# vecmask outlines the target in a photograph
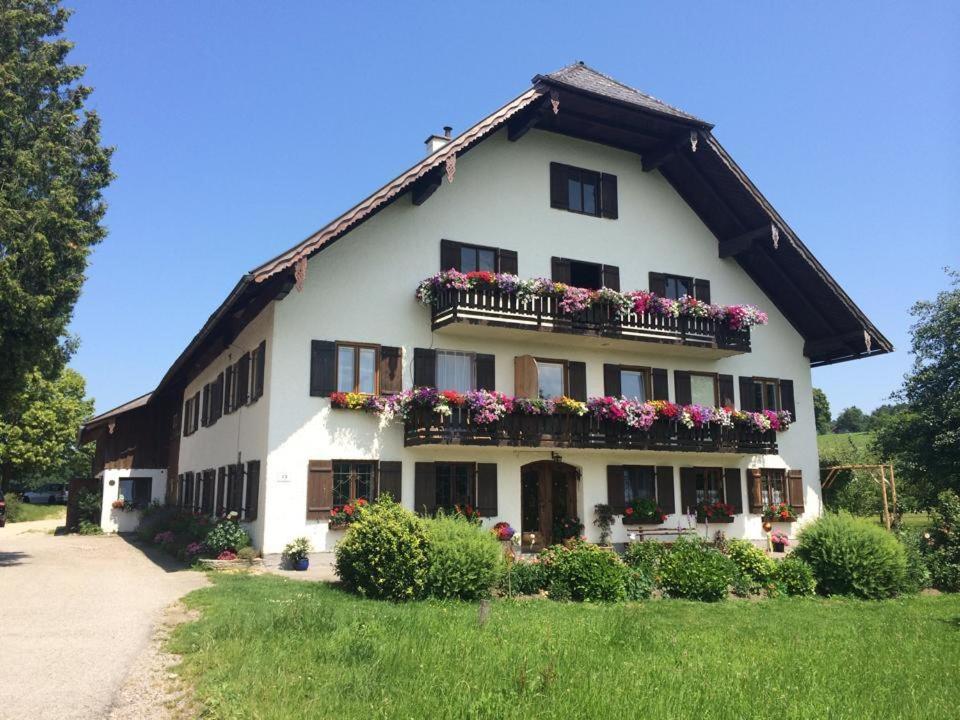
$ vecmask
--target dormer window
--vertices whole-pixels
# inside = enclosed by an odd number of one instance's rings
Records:
[[[550,181],[551,207],[581,214],[614,219],[618,218],[617,191],[617,180],[615,175],[571,166],[559,163],[550,163]]]

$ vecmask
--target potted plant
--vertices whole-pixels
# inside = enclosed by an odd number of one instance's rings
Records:
[[[632,501],[625,509],[623,519],[624,524],[659,524],[665,521],[667,516],[653,499],[638,499]]]
[[[700,503],[697,507],[697,521],[703,523],[732,523],[734,518],[734,510],[732,506],[723,502],[718,501],[712,503],[706,502]]]
[[[793,522],[797,519],[793,514],[790,506],[786,503],[781,502],[776,504],[768,505],[763,508],[762,519],[769,522]]]
[[[779,530],[775,530],[770,536],[770,538],[774,552],[784,552],[786,546],[788,546],[790,542],[788,536],[783,532]]]
[[[583,532],[584,526],[578,517],[574,516],[569,516],[554,519],[554,542],[562,541],[574,538],[579,538]]]
[[[491,530],[498,540],[502,542],[511,542],[513,539],[516,532],[508,522],[502,521],[496,523]]]
[[[600,529],[600,540],[599,544],[602,546],[609,546],[611,537],[611,528],[615,520],[612,508],[607,504],[597,504],[595,507],[595,514],[594,525]]]
[[[298,537],[286,545],[283,552],[283,556],[292,569],[298,571],[304,571],[308,569],[309,565],[309,560],[308,555],[312,549],[310,541],[307,537]]]

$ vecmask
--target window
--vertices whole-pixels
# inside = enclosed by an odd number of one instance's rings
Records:
[[[755,411],[766,410],[771,410],[775,411],[780,409],[779,381],[770,379],[754,378],[753,385],[753,407]]]
[[[570,285],[577,287],[595,290],[600,289],[603,285],[603,280],[602,265],[594,263],[570,260]]]
[[[454,269],[464,273],[478,271],[486,271],[513,274],[517,274],[517,252],[493,247],[462,243],[444,239],[441,243],[441,270],[447,270]]]
[[[473,463],[435,463],[435,504],[437,508],[446,508],[451,509],[456,505],[475,505],[474,488],[475,467]]]
[[[377,348],[373,346],[367,346],[337,343],[337,392],[355,392],[369,394],[375,394],[377,390]]]
[[[251,403],[257,400],[263,395],[265,372],[265,341],[263,341],[252,351],[251,358],[251,364],[252,368],[251,377],[251,384],[249,397]]]
[[[119,496],[126,501],[131,503],[140,508],[144,508],[149,504],[151,499],[152,479],[149,477],[131,477],[119,479]]]
[[[692,278],[676,276],[665,276],[665,294],[668,298],[676,300],[685,295],[693,295],[693,282]]]
[[[651,500],[656,501],[656,475],[654,466],[623,466],[624,476],[624,499],[626,505],[630,505],[633,501],[642,500]]]
[[[538,397],[545,399],[559,397],[567,394],[566,390],[565,375],[565,365],[561,362],[544,361],[538,360],[536,362],[538,377]]]
[[[472,353],[437,350],[436,355],[436,388],[443,390],[454,390],[462,393],[476,389],[476,356]]]
[[[260,461],[248,461],[246,465],[246,477],[245,498],[243,516],[245,520],[252,521],[256,519],[258,511],[259,491]]]
[[[496,253],[494,249],[467,245],[460,246],[460,272],[485,271],[496,272]]]
[[[199,426],[201,399],[200,390],[191,397],[186,400],[184,404],[184,424],[183,435],[187,436],[196,432]]]
[[[235,410],[236,384],[236,369],[235,365],[230,365],[225,369],[224,392],[224,413],[229,414]]]
[[[372,501],[374,493],[376,466],[374,462],[360,462],[334,461],[333,466],[333,505],[340,506],[361,498]]]
[[[232,464],[227,467],[227,481],[225,510],[228,512],[235,512],[240,513],[242,510],[243,480],[243,464]]]
[[[771,505],[775,505],[787,502],[788,497],[785,471],[781,469],[762,469],[760,475],[761,497],[761,501],[764,506]]]
[[[693,468],[696,485],[696,501],[697,505],[704,503],[715,503],[724,501],[724,486],[722,469],[718,468]]]
[[[676,300],[685,295],[689,295],[705,303],[711,303],[710,283],[708,280],[672,274],[651,272],[649,276],[649,290],[659,296]]]
[[[617,218],[617,185],[616,176],[595,171],[566,165],[559,163],[550,163],[550,183],[551,207],[577,213],[594,216],[601,216],[613,219]]]
[[[637,400],[643,402],[647,401],[650,396],[650,373],[649,369],[630,369],[622,368],[620,371],[620,387],[622,397]]]
[[[691,399],[691,403],[709,407],[715,407],[718,403],[716,385],[716,377],[711,374],[702,374],[690,373]]]

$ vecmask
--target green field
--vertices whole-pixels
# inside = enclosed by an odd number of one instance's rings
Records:
[[[63,505],[54,505],[23,503],[19,503],[16,512],[8,514],[8,522],[24,522],[37,520],[58,519],[65,519],[66,515],[66,507]]]
[[[860,457],[862,462],[877,462],[874,457],[870,446],[873,440],[874,432],[862,432],[860,433],[832,434],[818,435],[817,440],[821,458],[833,458],[839,456]]]
[[[667,601],[601,606],[558,603],[546,600],[494,601],[487,625],[479,627],[477,604],[424,602],[401,605],[358,599],[328,585],[263,576],[213,576],[214,586],[187,595],[186,604],[203,612],[199,621],[177,629],[170,647],[184,657],[179,672],[193,685],[207,717],[218,718],[618,718],[937,718],[956,717],[956,693],[960,683],[960,596],[920,597],[881,602],[810,599],[731,601],[715,604]]]

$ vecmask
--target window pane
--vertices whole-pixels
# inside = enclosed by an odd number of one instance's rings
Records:
[[[678,299],[684,295],[692,294],[692,290],[690,287],[687,279],[673,276],[667,276],[665,280],[667,298]]]
[[[705,406],[712,407],[716,405],[714,378],[710,376],[696,375],[691,375],[691,397],[693,403]]]
[[[466,392],[475,389],[475,368],[474,357],[472,353],[466,353],[446,351],[438,351],[436,358],[436,369],[437,387],[442,390],[454,390],[460,392]]]
[[[621,392],[624,397],[641,401],[646,401],[646,394],[645,373],[638,371],[629,371],[625,370],[621,372]]]
[[[654,468],[649,466],[625,467],[624,486],[625,500],[628,505],[635,500],[656,500]]]
[[[763,505],[775,505],[786,501],[785,484],[785,478],[782,471],[772,470],[763,471],[761,486],[761,497]]]
[[[351,500],[350,485],[351,463],[334,463],[333,490],[333,505],[343,505],[347,503]]]
[[[477,252],[477,270],[495,272],[495,251],[488,249],[479,249]]]
[[[119,495],[125,500],[130,502],[134,501],[133,479],[119,479]]]
[[[373,464],[369,463],[359,463],[355,465],[356,480],[355,487],[355,497],[371,500],[373,496],[374,476],[374,471]]]
[[[583,212],[588,214],[597,215],[597,183],[595,178],[591,177],[585,177],[582,182],[583,202]]]
[[[453,505],[451,494],[451,465],[438,463],[435,466],[436,476],[435,503],[437,507],[449,507]]]
[[[374,394],[376,389],[376,350],[373,348],[361,348],[359,352],[360,356],[359,392]]]
[[[337,389],[341,392],[350,392],[354,391],[354,348],[350,346],[340,346],[338,349],[338,372]]]
[[[583,208],[581,184],[578,178],[568,178],[568,206],[570,210],[578,211],[582,211]]]
[[[764,386],[765,395],[763,409],[776,410],[778,405],[777,400],[777,386],[773,383],[765,383]]]
[[[698,504],[705,502],[710,503],[722,502],[723,496],[719,474],[709,469],[705,469],[696,471],[696,498]]]
[[[453,468],[454,485],[453,492],[453,504],[457,504],[461,505],[472,504],[472,499],[469,484],[470,472],[470,468],[464,465],[458,465]]]
[[[564,394],[563,371],[563,365],[558,363],[545,363],[537,362],[539,385],[539,396],[542,398],[550,398],[562,396]]]
[[[465,273],[477,270],[477,252],[475,248],[467,247],[461,247],[461,265],[460,270]]]

